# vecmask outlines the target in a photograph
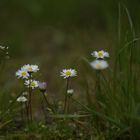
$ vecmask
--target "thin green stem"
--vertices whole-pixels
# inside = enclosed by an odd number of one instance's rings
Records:
[[[27,102],[25,103],[26,111],[27,123],[29,126],[29,114],[28,107],[28,103]]]
[[[95,89],[96,95],[97,101],[100,94],[101,94],[101,90],[100,77],[101,71],[98,70],[96,73],[96,84]]]
[[[67,91],[69,87],[69,78],[67,78],[66,81],[66,91],[65,95],[64,108],[64,113],[68,112],[67,111],[67,99],[68,101]]]
[[[68,96],[67,107],[67,113],[69,113],[70,106],[71,96]]]
[[[121,4],[119,0],[118,7],[118,47],[116,48],[119,48],[120,51],[121,45]],[[118,62],[116,58],[115,60],[114,69],[113,82],[113,88],[115,93],[116,87],[116,79],[117,69],[118,67],[117,66],[119,61],[119,67],[120,65],[120,55],[118,55]],[[116,51],[117,53],[117,50]]]
[[[81,106],[87,111],[93,114],[94,115],[98,116],[103,119],[105,119],[114,124],[115,124],[121,128],[124,128],[124,125],[117,122],[111,118],[105,115],[95,111],[89,108],[81,103],[77,100],[72,97],[71,99],[75,102]]]
[[[30,73],[29,80],[29,90],[28,88],[29,92],[29,97],[28,110],[31,122],[32,120],[32,92],[31,83],[31,79],[32,75]]]
[[[21,103],[21,119],[23,123],[24,121],[24,112],[23,107],[23,103]]]
[[[46,96],[45,97],[45,93],[42,93],[45,101],[49,109],[50,108],[54,114],[55,111],[49,102]]]

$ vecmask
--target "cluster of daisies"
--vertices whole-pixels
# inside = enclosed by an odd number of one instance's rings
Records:
[[[39,71],[39,69],[37,65],[32,65],[26,64],[28,65],[23,65],[25,66],[21,67],[21,69],[16,72],[16,76],[19,78],[26,79],[24,84],[29,87],[29,86],[33,89],[37,87],[38,87],[38,82],[35,80],[31,79],[32,77],[32,73],[34,73],[38,71]]]
[[[39,87],[40,90],[43,94],[46,90],[46,83],[44,82],[40,82],[33,79],[33,73],[35,73],[39,71],[39,69],[37,65],[30,65],[28,64],[21,67],[21,69],[16,72],[16,77],[17,75],[18,79],[23,79],[24,81],[24,85],[28,88],[34,89],[38,87]],[[90,64],[93,68],[97,70],[101,70],[106,69],[109,65],[107,61],[104,59],[107,57],[109,57],[109,53],[102,50],[100,51],[95,51],[91,53],[92,56],[96,58],[96,59],[91,62]],[[60,76],[61,76],[68,81],[71,78],[77,76],[77,71],[74,69],[64,69],[60,72]],[[18,103],[19,102],[27,102],[27,98],[26,97],[28,96],[23,95],[17,98]],[[66,96],[71,96],[74,92],[74,91],[72,88],[71,90],[68,84]],[[0,47],[1,49],[5,49],[1,47]]]
[[[95,51],[91,53],[92,56],[96,58],[96,60],[95,60],[90,63],[93,68],[97,70],[101,70],[106,69],[109,65],[107,61],[106,62],[105,57],[109,57],[109,53],[102,50],[100,51]]]
[[[18,79],[23,79],[24,81],[24,85],[28,87],[27,88],[35,89],[36,88],[40,85],[38,84],[39,82],[35,80],[33,80],[33,78],[32,74],[38,72],[39,70],[38,66],[36,65],[30,65],[28,64],[23,66],[22,65],[21,69],[16,72],[16,77],[17,75]],[[21,96],[16,100],[19,102],[26,102],[27,101],[26,97],[22,95],[23,96]]]

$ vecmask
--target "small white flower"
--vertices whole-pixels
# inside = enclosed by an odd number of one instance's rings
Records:
[[[37,65],[32,65],[26,64],[28,65],[24,65],[21,69],[26,71],[30,73],[31,72],[35,72],[39,71],[39,69]]]
[[[10,47],[2,46],[0,44],[0,49],[3,50],[8,50],[9,48]]]
[[[33,89],[37,87],[38,87],[38,82],[35,80],[26,80],[24,84],[28,87],[31,87]]]
[[[109,53],[102,50],[101,51],[97,51],[99,52],[95,51],[91,54],[92,56],[97,58],[97,59],[101,58],[102,59],[105,57],[109,57]]]
[[[27,98],[23,96],[21,96],[17,98],[17,102],[22,102],[23,103],[27,101]]]
[[[60,77],[61,76],[65,78],[64,79],[71,77],[73,77],[77,76],[77,71],[73,69],[64,69],[61,73]]]
[[[28,79],[29,75],[27,71],[23,70],[19,70],[16,72],[16,76],[19,78]]]
[[[5,50],[6,47],[4,46],[0,46],[0,49]]]
[[[94,61],[90,63],[93,68],[97,70],[101,70],[105,69],[109,66],[107,61],[103,60],[94,60]]]
[[[68,89],[67,92],[68,95],[72,95],[74,92],[74,90],[72,89]]]

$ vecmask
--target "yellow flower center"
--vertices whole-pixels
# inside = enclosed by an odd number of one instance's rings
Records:
[[[99,57],[103,57],[103,52],[101,51],[98,52]]]
[[[33,81],[31,84],[32,87],[35,87],[36,85]]]
[[[27,73],[24,71],[20,74],[22,74],[22,76],[26,76]]]
[[[66,71],[65,74],[69,76],[71,76],[71,71]]]
[[[28,71],[32,71],[32,67],[30,67],[29,66]]]
[[[96,68],[99,69],[101,68],[101,65],[100,64],[96,64]]]

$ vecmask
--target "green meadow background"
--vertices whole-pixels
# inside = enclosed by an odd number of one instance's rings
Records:
[[[96,72],[89,67],[86,62],[94,60],[91,55],[91,52],[95,50],[105,50],[109,52],[110,56],[109,60],[110,68],[104,72],[104,74],[108,82],[103,84],[102,90],[104,91],[103,97],[107,92],[109,96],[101,98],[100,104],[104,110],[96,110],[114,119],[113,124],[117,124],[117,127],[108,129],[108,132],[102,133],[101,128],[95,129],[96,131],[97,140],[112,139],[120,140],[131,139],[136,140],[140,139],[139,131],[140,133],[140,117],[140,100],[139,85],[140,59],[139,55],[140,51],[140,45],[139,41],[140,33],[140,0],[84,0],[0,0],[0,44],[4,46],[9,46],[9,53],[10,59],[4,60],[1,64],[1,69],[0,83],[1,95],[0,99],[1,103],[1,112],[7,109],[10,100],[15,98],[21,91],[24,84],[15,77],[15,73],[23,64],[35,64],[39,65],[40,71],[36,77],[37,80],[43,81],[47,82],[47,90],[50,100],[53,102],[63,101],[65,89],[65,83],[62,77],[60,77],[60,71],[65,68],[75,68],[79,75],[70,83],[75,90],[75,97],[84,104],[90,106],[94,95],[94,90],[96,79]],[[36,89],[34,97],[34,111],[38,112],[35,114],[40,120],[39,111],[40,107],[38,97],[38,92]],[[6,133],[10,133],[10,126],[6,127],[2,132],[9,131]],[[10,116],[8,116],[0,123],[10,120]],[[75,111],[75,105],[71,105],[73,111]],[[93,139],[87,136],[82,139]],[[14,110],[11,118],[16,114]],[[129,44],[133,46],[128,49]],[[110,119],[104,118],[110,122]],[[80,108],[76,107],[77,111]],[[69,136],[63,139],[68,139]],[[123,114],[124,111],[127,114]]]
[[[0,80],[1,82],[0,86],[3,87],[8,86],[7,90],[9,89],[11,90],[17,84],[14,75],[15,71],[21,66],[29,63],[38,64],[40,67],[42,75],[42,80],[47,81],[52,91],[58,90],[59,84],[61,82],[56,80],[59,79],[59,73],[63,68],[67,68],[72,67],[77,64],[77,61],[84,57],[92,59],[90,55],[93,50],[97,50],[104,49],[109,52],[112,60],[114,51],[117,47],[116,43],[118,39],[118,5],[119,1],[109,0],[106,1],[102,0],[59,0],[33,0],[28,1],[26,0],[22,1],[14,0],[11,1],[7,0],[0,0],[0,43],[5,46],[9,46],[10,59],[7,63],[5,70],[4,70]],[[120,1],[127,7],[132,18],[137,36],[139,36],[140,20],[139,8],[140,4],[140,0],[128,1]],[[122,10],[121,16],[121,20],[122,28],[121,26],[122,40],[124,40],[129,32],[129,24],[126,13]]]

